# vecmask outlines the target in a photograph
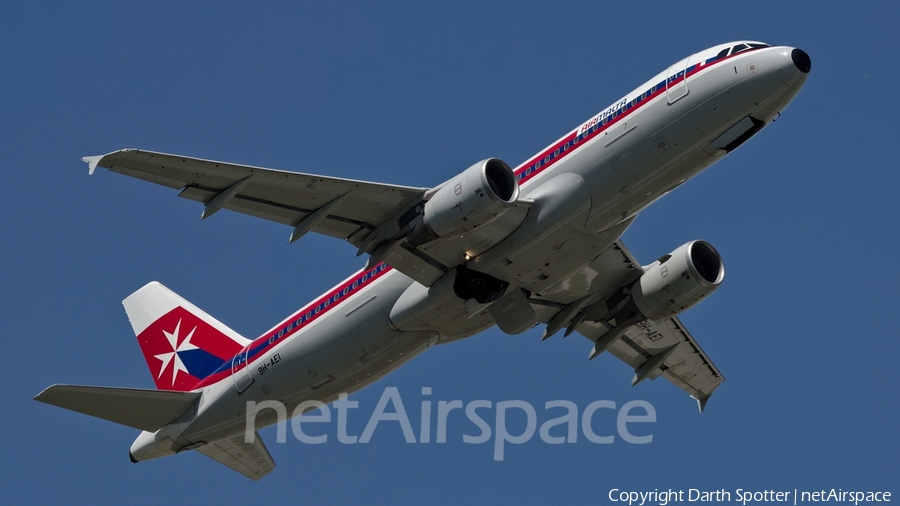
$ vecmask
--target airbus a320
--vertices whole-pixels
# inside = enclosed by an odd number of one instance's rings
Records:
[[[676,316],[711,294],[724,281],[724,263],[714,246],[702,241],[690,241],[646,266],[638,262],[619,239],[644,208],[724,157],[774,120],[797,95],[810,73],[811,59],[802,49],[741,40],[713,47],[683,58],[514,168],[495,158],[483,160],[434,188],[419,188],[268,169],[133,149],[84,158],[91,174],[98,167],[179,190],[179,196],[202,203],[204,219],[224,208],[290,226],[291,243],[312,231],[344,240],[368,258],[365,267],[251,341],[156,282],[149,283],[125,299],[124,306],[156,385],[155,390],[53,384],[35,399],[142,430],[129,451],[133,463],[194,449],[257,481],[276,467],[262,440],[244,441],[246,403],[279,399],[289,411],[305,401],[329,402],[367,386],[434,345],[466,338],[496,325],[503,333],[518,334],[543,325],[542,338],[576,332],[589,339],[588,358],[607,352],[634,368],[633,384],[662,377],[695,398],[701,411],[724,377]],[[277,422],[274,410],[259,412],[259,427]]]

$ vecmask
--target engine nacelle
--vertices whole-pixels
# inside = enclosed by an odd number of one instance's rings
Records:
[[[440,187],[430,200],[425,203],[423,220],[410,233],[408,239],[411,244],[416,246],[433,239],[461,235],[488,224],[508,210],[517,201],[519,194],[519,187],[514,172],[505,162],[495,158],[490,158],[475,164]]]
[[[632,297],[637,310],[648,319],[655,320],[669,317],[684,311],[695,305],[719,287],[724,278],[724,265],[720,255],[711,245],[703,241],[693,241],[681,246],[669,254],[664,256],[646,268],[644,273],[632,287]]]

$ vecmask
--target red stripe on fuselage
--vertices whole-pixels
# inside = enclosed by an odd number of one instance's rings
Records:
[[[201,381],[195,388],[201,388],[218,382],[247,367],[257,359],[263,356],[268,350],[295,335],[304,328],[358,293],[388,272],[392,270],[390,266],[382,262],[375,267],[359,271],[334,288],[277,325],[250,343],[247,360],[235,369],[230,368],[233,360],[228,361],[222,368]]]
[[[743,55],[763,48],[753,48],[722,58],[706,65],[706,60],[697,63],[686,69],[683,75],[666,84],[668,78],[662,79],[663,86],[654,85],[659,89],[651,93],[649,89],[637,95],[638,97],[646,93],[647,97],[637,102],[633,107],[628,107],[629,100],[625,102],[625,111],[609,121],[605,124],[597,123],[597,129],[590,128],[590,133],[574,143],[575,139],[581,134],[576,130],[519,166],[514,171],[521,186],[551,166],[557,163],[595,137],[615,125],[623,119],[665,93],[668,87],[674,86],[695,75],[702,70],[707,70],[734,57]],[[567,151],[561,149],[569,142],[573,143]],[[560,155],[555,157],[553,155],[557,149],[561,150]],[[539,168],[532,167],[540,160],[542,162]],[[546,164],[542,161],[550,156],[550,160]]]

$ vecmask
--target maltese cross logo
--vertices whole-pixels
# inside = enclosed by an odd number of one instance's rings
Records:
[[[179,319],[173,332],[169,332],[163,331],[171,347],[171,352],[154,355],[154,357],[162,362],[157,379],[161,378],[170,362],[173,362],[172,385],[174,386],[179,371],[183,371],[190,374],[183,362],[179,356],[180,352],[197,349],[190,341],[197,328],[196,325],[179,344],[179,340],[181,319]]]

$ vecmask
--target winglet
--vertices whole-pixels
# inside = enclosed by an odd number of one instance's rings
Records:
[[[700,414],[704,411],[706,404],[711,395],[707,395],[703,397],[690,396],[693,398],[697,401],[699,410]]]
[[[98,155],[96,156],[87,156],[82,158],[82,162],[83,161],[88,164],[89,170],[89,175],[93,175],[94,172],[99,162],[105,155]]]

